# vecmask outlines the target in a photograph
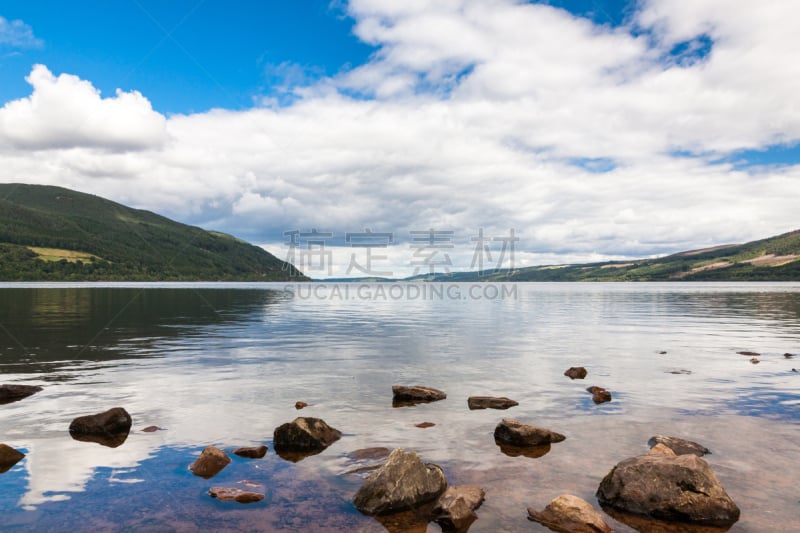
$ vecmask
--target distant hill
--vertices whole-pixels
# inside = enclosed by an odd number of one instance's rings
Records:
[[[406,280],[437,281],[668,281],[800,281],[800,230],[744,244],[725,245],[683,252],[659,258],[585,264],[571,264],[527,267],[514,270],[438,274],[434,276],[418,276]]]
[[[148,211],[134,209],[99,197],[59,187],[19,184],[0,184],[0,281],[74,281],[113,280],[136,281],[271,281],[308,279],[293,267],[264,250],[229,235],[182,224]]]

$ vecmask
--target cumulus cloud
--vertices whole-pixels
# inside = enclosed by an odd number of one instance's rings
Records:
[[[75,75],[63,74],[56,77],[43,65],[35,65],[26,80],[33,88],[32,96],[7,103],[0,110],[0,141],[17,148],[36,150],[81,147],[92,147],[113,150],[133,150],[158,147],[165,141],[165,118],[153,110],[148,100],[137,91],[125,92],[118,89],[114,97],[102,98],[99,91],[89,82],[80,79]]]
[[[800,44],[792,22],[800,16],[800,4],[789,2],[727,4],[717,0],[648,0],[623,27],[601,26],[554,7],[507,0],[352,0],[347,7],[358,37],[378,48],[366,65],[314,82],[303,76],[290,105],[273,105],[242,111],[219,110],[165,118],[153,111],[144,96],[134,92],[103,99],[89,82],[64,74],[56,78],[41,65],[32,72],[33,95],[0,109],[0,180],[63,184],[267,244],[279,256],[286,252],[283,231],[319,229],[343,237],[347,231],[391,231],[397,243],[393,259],[408,254],[410,231],[429,228],[453,229],[459,239],[452,258],[467,269],[473,253],[469,238],[481,229],[498,236],[514,228],[520,237],[519,258],[529,264],[644,256],[727,242],[737,242],[795,229],[800,164],[750,170],[719,162],[724,155],[800,141],[800,67],[791,54]],[[676,60],[675,49],[681,45],[692,61]],[[336,256],[346,263],[351,256],[344,250]]]
[[[0,15],[0,47],[21,48],[39,48],[44,45],[41,40],[35,37],[32,28],[20,20],[9,21]]]

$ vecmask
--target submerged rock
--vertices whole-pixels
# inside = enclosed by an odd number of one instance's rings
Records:
[[[446,394],[439,390],[433,388],[420,386],[410,386],[392,385],[393,397],[393,406],[400,406],[413,405],[419,403],[426,403],[446,399]]]
[[[648,441],[648,445],[652,448],[658,444],[662,444],[672,450],[676,455],[693,454],[699,457],[712,453],[709,449],[695,442],[688,440],[669,436],[657,435],[652,437]]]
[[[310,417],[298,417],[292,422],[283,424],[274,430],[274,440],[273,445],[276,453],[285,459],[295,462],[314,454],[319,453],[341,438],[341,432],[330,426],[321,419]]]
[[[519,405],[519,403],[506,397],[473,396],[468,398],[468,408],[471,410],[487,409],[487,408],[503,410]]]
[[[434,423],[425,421],[420,423],[415,424],[415,427],[420,428],[424,428],[422,429],[433,427],[437,424]]]
[[[592,386],[585,389],[592,394],[592,399],[595,404],[598,404],[606,402],[610,402],[612,399],[611,393],[607,390],[601,387],[596,386]]]
[[[480,507],[484,500],[486,494],[482,488],[475,486],[458,486],[449,488],[440,496],[435,507],[432,512],[432,519],[442,527],[443,532],[450,532],[465,533],[473,522],[478,518],[474,511]]]
[[[251,491],[246,491],[238,488],[226,487],[212,487],[209,491],[209,495],[222,501],[234,501],[245,504],[257,502],[264,499],[265,495],[263,494]]]
[[[366,515],[379,515],[410,510],[436,499],[448,486],[442,469],[438,465],[424,463],[415,452],[407,452],[402,449],[395,449],[389,456],[385,464],[370,475],[355,495],[353,502],[357,509]]]
[[[588,374],[587,370],[583,367],[571,367],[565,371],[563,374],[571,379],[584,379]]]
[[[24,385],[16,384],[4,384],[0,386],[0,404],[6,404],[15,402],[23,399],[43,390],[43,388],[39,386]]]
[[[160,431],[164,429],[158,426],[152,425],[147,427],[146,427],[141,430],[142,432],[149,433]]]
[[[745,356],[760,356],[761,354],[757,352],[749,351],[739,351],[736,353]]]
[[[754,357],[750,359],[750,361],[752,364],[756,364],[760,363],[760,360],[757,358]]]
[[[565,436],[547,429],[542,428],[532,425],[524,424],[518,421],[508,418],[504,418],[495,428],[494,436],[496,441],[503,444],[520,447],[537,446],[547,445],[565,440]]]
[[[794,357],[794,354],[790,353],[784,353],[784,357],[788,359]]]
[[[226,467],[232,461],[225,452],[218,448],[213,446],[207,446],[196,460],[189,466],[192,473],[200,477],[209,478],[213,477]]]
[[[597,511],[587,502],[582,499],[572,495],[565,494],[554,498],[540,513],[528,507],[528,519],[538,522],[552,530],[561,533],[609,533],[613,531],[604,520],[601,514]]]
[[[256,447],[242,447],[235,450],[233,452],[235,455],[246,458],[252,458],[254,459],[263,458],[266,454],[268,450],[267,446],[263,445]]]
[[[0,443],[0,473],[3,473],[9,470],[21,460],[25,457],[25,454],[6,444]]]
[[[708,463],[694,454],[675,455],[660,448],[645,455],[627,459],[617,464],[603,479],[597,491],[598,500],[602,505],[624,512],[664,520],[714,526],[729,526],[739,519],[740,511],[719,482]]]
[[[93,415],[88,415],[75,418],[69,426],[69,432],[73,439],[81,441],[93,442],[110,447],[117,447],[126,441],[132,424],[132,419],[126,410],[120,407],[116,407],[104,412]]]
[[[532,446],[518,446],[506,444],[496,439],[495,442],[500,449],[501,453],[510,457],[526,457],[534,459],[539,458],[549,453],[551,449],[551,445],[547,444]]]

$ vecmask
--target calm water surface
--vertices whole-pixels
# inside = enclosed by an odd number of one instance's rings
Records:
[[[800,316],[800,284],[566,284],[517,284],[504,298],[463,285],[445,286],[444,296],[385,290],[387,286],[317,285],[313,291],[278,284],[0,285],[0,383],[40,384],[45,390],[22,401],[0,406],[0,441],[25,451],[27,457],[0,477],[0,531],[127,530],[156,531],[386,531],[378,521],[361,515],[349,503],[364,477],[346,472],[359,465],[347,454],[366,447],[408,448],[443,467],[451,484],[478,484],[488,493],[471,532],[545,531],[526,519],[526,507],[542,508],[559,493],[574,493],[598,507],[594,494],[601,479],[617,461],[645,452],[651,435],[669,434],[699,441],[714,452],[707,459],[743,514],[731,531],[789,531],[800,522],[800,371]],[[322,453],[292,464],[272,452],[272,430],[300,415],[321,417],[345,436]],[[504,455],[491,437],[495,426],[505,415],[568,435],[541,458]],[[72,418],[115,406],[125,407],[134,419],[133,431],[122,446],[115,448],[71,440],[67,429]],[[225,449],[264,443],[271,448],[264,460],[236,459],[213,480],[192,476],[187,466],[210,443]],[[432,404],[392,408],[392,384],[421,384],[445,390],[449,398]],[[249,506],[215,500],[206,495],[211,486],[233,485],[246,479],[265,490],[266,500]],[[521,404],[506,411],[468,411],[465,400],[471,395],[509,396]],[[596,406],[584,388],[597,384],[613,392],[613,402]],[[589,377],[571,382],[563,373],[569,366],[586,366]],[[761,352],[759,365],[736,351]],[[151,424],[167,429],[154,434],[140,431]],[[293,406],[298,399],[313,405],[299,412]],[[427,430],[414,427],[425,420],[437,424]],[[609,517],[617,531],[633,531]]]

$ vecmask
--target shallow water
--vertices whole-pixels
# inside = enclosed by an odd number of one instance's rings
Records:
[[[0,440],[25,452],[28,456],[0,478],[0,530],[68,531],[78,530],[386,531],[377,521],[360,515],[349,502],[364,478],[346,472],[357,466],[347,453],[373,446],[408,448],[443,466],[451,484],[480,484],[488,494],[470,531],[546,531],[526,518],[526,507],[543,508],[553,497],[569,491],[598,507],[594,494],[601,479],[617,461],[645,452],[651,435],[668,434],[699,441],[714,452],[706,458],[743,514],[731,531],[787,531],[800,521],[800,490],[795,481],[800,459],[800,371],[800,314],[800,284],[569,284],[508,284],[506,297],[467,285],[443,286],[442,293],[389,292],[386,286],[315,284],[313,290],[277,284],[0,285],[0,383],[40,384],[46,389],[28,399],[0,406]],[[322,453],[291,464],[272,452],[272,430],[300,415],[321,417],[345,436]],[[505,416],[547,427],[568,436],[540,458],[505,456],[493,441],[492,429]],[[134,430],[118,449],[72,440],[67,430],[71,419],[115,406],[124,406],[134,418]],[[261,460],[233,458],[232,464],[210,481],[193,476],[187,467],[207,444],[227,449],[265,443],[271,451]],[[449,398],[432,404],[392,408],[391,384],[421,384],[445,390]],[[264,486],[266,500],[249,505],[215,501],[206,494],[210,486],[231,485],[244,479]],[[509,396],[521,404],[506,411],[468,411],[465,400],[471,395]],[[614,400],[595,406],[585,388],[591,384],[608,388]],[[572,381],[562,374],[569,366],[586,366],[588,378]],[[759,351],[759,365],[736,351]],[[154,434],[140,431],[149,424],[167,428]],[[313,404],[300,412],[293,407],[298,399]],[[616,531],[632,530],[608,517]],[[423,420],[437,424],[429,429],[415,428]]]

